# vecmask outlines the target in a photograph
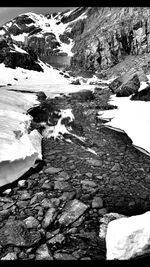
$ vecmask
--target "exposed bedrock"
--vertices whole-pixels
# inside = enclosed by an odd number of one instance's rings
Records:
[[[38,58],[36,54],[29,48],[27,50],[28,52],[23,51],[21,52],[15,50],[13,44],[12,45],[7,42],[5,41],[7,40],[0,40],[0,63],[4,63],[6,67],[13,68],[19,67],[30,70],[40,71],[44,72],[43,71],[42,67],[38,64]]]

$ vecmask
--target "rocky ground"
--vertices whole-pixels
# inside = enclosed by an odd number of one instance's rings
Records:
[[[19,259],[24,260],[33,259],[40,260],[100,260],[106,258],[106,253],[105,240],[99,237],[100,219],[108,212],[117,212],[126,215],[140,214],[140,213],[150,209],[150,158],[134,148],[131,141],[127,135],[106,128],[104,123],[96,117],[97,112],[104,109],[115,108],[107,103],[110,94],[109,90],[105,90],[95,89],[94,100],[91,96],[87,97],[74,97],[76,96],[57,98],[52,103],[61,108],[71,108],[76,120],[72,125],[74,133],[85,138],[85,145],[79,139],[69,136],[71,143],[67,141],[68,135],[61,139],[43,138],[43,162],[40,162],[35,170],[31,170],[25,175],[11,185],[11,190],[7,190],[10,186],[1,189],[0,196],[0,260]],[[97,153],[96,155],[86,149],[89,148]]]

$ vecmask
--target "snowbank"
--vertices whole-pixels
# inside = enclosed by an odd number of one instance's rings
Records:
[[[31,116],[25,114],[28,108],[39,103],[36,99],[36,96],[27,94],[12,92],[5,89],[1,89],[0,108],[0,170],[0,187],[15,180],[25,173],[29,169],[34,166],[36,159],[42,159],[41,148],[41,140],[42,136],[35,130],[29,133],[28,134],[28,130],[31,120]]]
[[[133,143],[134,146],[143,152],[149,155],[150,155],[150,144],[149,140],[150,132],[150,116],[149,118],[150,110],[150,104],[149,102],[139,101],[132,101],[131,102],[130,97],[120,97],[112,96],[109,102],[110,104],[115,105],[118,107],[117,109],[102,111],[99,112],[99,117],[107,121],[105,124],[106,126],[116,130],[123,131],[132,139]]]

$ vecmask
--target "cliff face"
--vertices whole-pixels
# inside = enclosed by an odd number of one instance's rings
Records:
[[[109,68],[115,65],[125,59],[129,55],[140,55],[144,53],[148,53],[150,50],[150,8],[137,7],[118,8],[98,8],[88,8],[86,13],[88,18],[84,20],[84,28],[83,33],[79,35],[74,37],[75,43],[73,49],[74,55],[71,62],[72,67],[78,66],[87,70],[100,70]]]
[[[19,16],[1,27],[0,32],[5,32],[5,35],[9,35],[16,42],[23,46],[32,48],[38,55],[42,59],[50,63],[50,57],[59,56],[61,62],[61,58],[65,57],[70,62],[67,57],[71,57],[71,68],[74,69],[81,69],[85,71],[99,71],[106,70],[115,65],[121,62],[129,56],[135,56],[142,55],[150,52],[150,7],[85,7],[81,7],[73,10],[61,13],[42,15],[31,13],[27,13]]]

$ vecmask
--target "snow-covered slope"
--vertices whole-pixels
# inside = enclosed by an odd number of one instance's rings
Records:
[[[40,61],[39,60],[39,65],[43,68],[43,72],[40,72],[26,69],[18,67],[15,69],[5,67],[4,63],[1,63],[0,66],[0,85],[5,85],[9,84],[14,85],[24,85],[39,84],[37,85],[44,84],[68,84],[70,83],[69,79],[64,78],[62,75],[60,75],[59,71],[54,69],[50,66],[45,65],[45,64]]]
[[[19,16],[4,24],[0,29],[0,36],[6,36],[10,38],[15,42],[21,45],[32,47],[33,50],[41,57],[46,56],[48,57],[52,55],[64,55],[71,56],[73,55],[72,48],[74,44],[73,40],[71,36],[71,31],[74,24],[78,21],[82,20],[86,18],[86,8],[76,8],[76,9],[69,11],[61,13],[61,12],[54,14],[43,15],[41,14],[37,14],[30,12],[24,14],[20,14]]]

